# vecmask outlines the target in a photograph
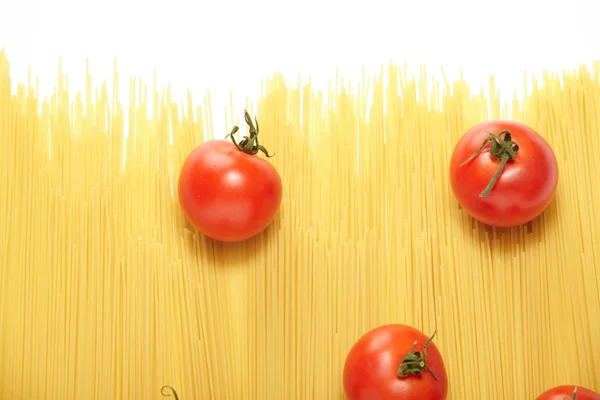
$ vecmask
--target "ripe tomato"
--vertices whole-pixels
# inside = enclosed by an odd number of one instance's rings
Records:
[[[390,400],[394,399],[413,400],[441,400],[446,398],[448,390],[448,381],[445,367],[440,352],[432,341],[435,334],[430,338],[420,331],[412,327],[399,324],[391,324],[378,327],[367,333],[358,340],[349,351],[344,365],[343,378],[344,389],[347,397],[351,400]]]
[[[556,157],[548,143],[537,133],[527,126],[516,122],[506,121],[490,121],[478,125],[467,131],[457,144],[452,154],[450,164],[450,183],[455,196],[466,212],[476,219],[486,224],[499,227],[513,227],[529,222],[541,214],[553,198],[558,182],[558,170]]]
[[[600,400],[600,394],[595,393],[588,389],[576,386],[570,385],[564,385],[562,386],[557,386],[546,391],[536,398],[536,400]]]
[[[245,137],[238,143],[233,136],[239,129],[236,125],[227,137],[231,137],[231,142],[224,140],[211,140],[200,145],[192,151],[183,164],[179,177],[178,188],[179,202],[185,216],[191,224],[203,234],[219,241],[230,242],[245,240],[263,231],[273,220],[279,208],[282,197],[282,182],[277,170],[267,161],[255,155],[261,150],[267,157],[271,157],[258,140],[259,127],[257,120],[255,128],[248,113],[244,111],[245,119],[249,126],[249,137]]]

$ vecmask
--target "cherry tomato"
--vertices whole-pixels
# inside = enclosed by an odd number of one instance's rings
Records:
[[[242,241],[258,234],[270,224],[278,211],[282,198],[282,181],[276,169],[266,160],[255,155],[260,151],[271,158],[267,151],[258,141],[259,126],[257,120],[255,127],[247,111],[243,112],[249,127],[249,137],[245,137],[238,143],[233,136],[239,129],[236,125],[228,136],[231,140],[211,140],[200,145],[192,151],[183,164],[179,178],[178,187],[179,203],[186,218],[198,231],[211,238],[225,242]]]
[[[547,207],[553,198],[558,182],[558,173],[557,160],[553,151],[545,139],[528,126],[516,122],[506,121],[490,121],[478,125],[468,130],[458,142],[452,154],[450,164],[450,183],[455,196],[465,211],[474,218],[486,224],[499,227],[513,227],[529,222],[541,214]]]
[[[448,390],[448,380],[443,360],[439,351],[432,340],[436,333],[430,338],[420,331],[410,326],[399,324],[391,324],[378,327],[368,332],[359,339],[350,350],[346,359],[343,372],[343,384],[347,398],[351,400],[391,400],[395,399],[412,400],[442,400],[446,398]]]
[[[536,400],[600,400],[600,394],[594,392],[588,389],[576,386],[570,385],[564,385],[562,386],[557,386],[546,391],[536,398]]]

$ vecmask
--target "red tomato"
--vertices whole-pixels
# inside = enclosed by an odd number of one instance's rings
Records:
[[[244,111],[246,121],[250,127],[250,135],[238,143],[233,136],[239,128],[235,126],[229,136],[232,141],[222,140],[212,140],[202,144],[193,150],[184,162],[179,176],[178,191],[180,205],[188,221],[199,231],[209,237],[220,241],[229,242],[245,240],[263,231],[273,220],[279,208],[282,197],[282,182],[277,170],[267,161],[255,155],[260,151],[271,157],[258,140],[258,121],[254,126],[247,111]]]
[[[576,386],[570,385],[564,385],[552,388],[538,396],[535,400],[600,400],[600,394],[595,393],[588,389]]]
[[[531,221],[544,211],[554,196],[558,181],[558,170],[556,157],[548,143],[535,131],[520,123],[508,121],[490,121],[478,125],[467,131],[457,144],[452,154],[450,164],[450,183],[455,196],[466,212],[476,219],[486,224],[499,227],[514,227]]]
[[[344,389],[347,397],[351,400],[391,400],[395,399],[412,400],[441,400],[446,398],[448,390],[448,381],[444,363],[438,349],[432,342],[434,335],[430,338],[420,331],[412,327],[399,324],[392,324],[378,327],[365,334],[354,345],[349,352],[344,365],[343,378]]]

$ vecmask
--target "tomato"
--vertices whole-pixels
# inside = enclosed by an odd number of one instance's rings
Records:
[[[489,121],[478,125],[467,131],[457,143],[451,156],[450,167],[450,183],[455,196],[464,210],[474,218],[488,225],[500,227],[513,227],[529,222],[541,214],[547,207],[553,198],[558,182],[558,173],[557,160],[553,151],[545,139],[528,126],[513,121]]]
[[[588,389],[576,386],[570,385],[564,385],[562,386],[557,386],[546,391],[536,398],[536,400],[600,400],[600,394],[594,392]]]
[[[351,400],[390,400],[394,399],[413,400],[441,400],[446,398],[448,390],[448,380],[443,360],[439,351],[432,342],[435,332],[430,339],[424,333],[410,326],[399,324],[391,324],[377,327],[363,335],[351,348],[346,359],[343,372],[343,384],[347,398]]]
[[[213,140],[205,142],[194,149],[184,162],[179,176],[178,187],[179,203],[186,218],[198,231],[211,238],[225,242],[232,242],[245,240],[260,233],[271,223],[279,209],[282,198],[282,181],[276,169],[266,160],[255,155],[260,151],[271,158],[267,151],[258,141],[259,126],[257,120],[255,127],[247,111],[243,112],[249,127],[249,137],[245,137],[238,143],[233,136],[239,129],[236,125],[228,136],[232,140]]]

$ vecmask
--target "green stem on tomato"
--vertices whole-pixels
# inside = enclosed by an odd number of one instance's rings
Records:
[[[239,126],[235,125],[232,130],[225,138],[226,139],[230,137],[234,145],[241,151],[247,154],[251,155],[255,155],[260,151],[264,153],[269,158],[275,155],[270,155],[264,146],[260,145],[258,138],[259,130],[259,125],[257,120],[255,116],[255,127],[247,110],[244,110],[244,117],[246,122],[249,126],[249,136],[244,136],[242,140],[238,143],[233,135],[239,130]]]
[[[492,156],[501,161],[499,166],[492,178],[484,190],[481,192],[480,197],[486,197],[494,186],[499,178],[507,162],[514,159],[519,149],[518,144],[512,140],[510,132],[508,130],[504,130],[497,134],[486,131],[488,137],[483,142],[481,146],[466,160],[460,165],[462,166],[469,162],[483,151],[484,147],[489,143],[490,143],[489,151]]]
[[[175,400],[179,400],[177,393],[171,386],[166,385],[161,388],[161,394],[166,397],[169,396],[174,396],[175,398]],[[169,388],[171,390],[172,394],[165,393],[164,390],[165,388]]]
[[[425,370],[432,374],[435,379],[439,380],[435,373],[428,367],[427,360],[428,355],[427,348],[432,341],[437,331],[434,331],[433,335],[428,339],[423,348],[423,352],[414,352],[417,341],[414,342],[411,348],[402,361],[398,369],[397,374],[400,377],[406,377],[412,375],[421,375]]]
[[[577,398],[577,387],[574,387],[574,388],[572,395],[572,399],[570,400],[576,400]]]

